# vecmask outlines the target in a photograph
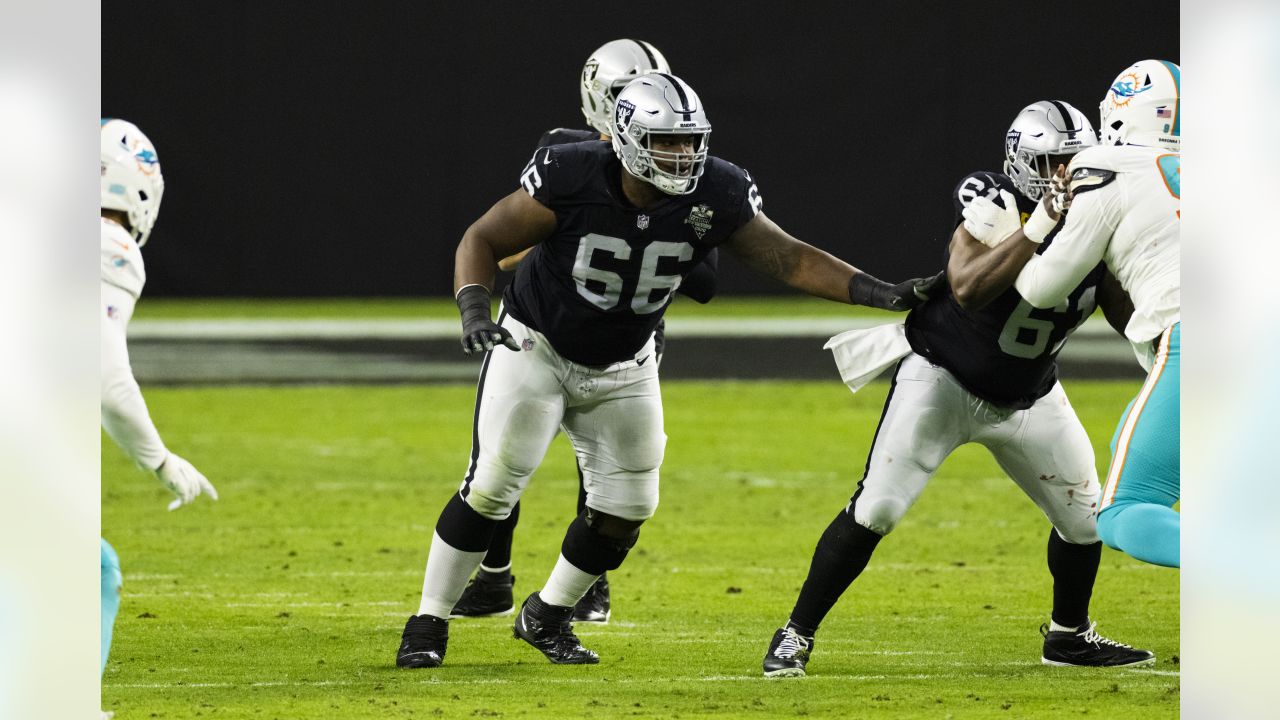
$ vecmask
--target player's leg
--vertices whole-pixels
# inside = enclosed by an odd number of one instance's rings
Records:
[[[967,395],[947,372],[916,355],[909,355],[896,370],[858,489],[849,504],[837,514],[818,541],[805,582],[786,625],[775,634],[764,661],[764,674],[769,677],[802,676],[819,626],[839,598],[865,568],[881,537],[891,532],[924,489],[936,469],[955,448],[967,441],[968,424],[963,396]]]
[[[595,378],[594,398],[577,397],[566,412],[563,427],[574,446],[581,465],[587,496],[586,509],[572,522],[566,532],[559,558],[542,590],[530,596],[516,621],[516,634],[543,652],[553,663],[597,663],[598,655],[581,647],[570,626],[574,606],[601,575],[620,566],[639,537],[640,526],[655,512],[658,500],[658,476],[666,441],[656,366],[629,364]]]
[[[1111,443],[1112,457],[1098,519],[1099,534],[1107,545],[1142,561],[1168,567],[1180,567],[1180,515],[1173,508],[1180,496],[1180,324],[1176,324],[1161,336],[1155,360],[1144,386],[1122,418]]]
[[[466,587],[461,597],[452,610],[451,617],[481,617],[509,615],[514,609],[512,562],[513,534],[519,519],[520,503],[516,502],[508,516],[495,525],[487,551],[475,575]]]
[[[572,618],[574,622],[582,622],[607,624],[611,617],[611,590],[606,571],[599,577],[575,605]],[[587,506],[587,494],[585,477],[580,459],[576,459],[579,488],[577,507],[577,515],[581,516]]]
[[[1047,545],[1047,562],[1053,581],[1053,604],[1049,622],[1040,628],[1044,636],[1042,662],[1055,665],[1118,666],[1152,662],[1153,654],[1097,635],[1088,611],[1101,556],[1101,544],[1096,531],[1095,513],[1100,494],[1094,453],[1089,438],[1060,384],[1056,386],[1030,409],[1014,413],[1003,423],[986,427],[974,437],[990,449],[1000,466],[1043,512],[1052,525]]]
[[[447,618],[461,596],[467,580],[488,551],[494,526],[509,514],[554,437],[564,412],[564,400],[558,380],[562,360],[540,334],[505,315],[499,321],[518,341],[533,339],[531,350],[517,352],[501,347],[487,353],[481,367],[473,425],[473,447],[461,489],[450,497],[436,523],[426,567],[419,611],[407,622],[396,664],[402,667],[437,667],[442,661],[447,638]]]
[[[118,556],[106,539],[101,539],[100,553],[101,559],[101,657],[100,674],[105,671],[113,636],[114,622],[119,609],[122,578]]]

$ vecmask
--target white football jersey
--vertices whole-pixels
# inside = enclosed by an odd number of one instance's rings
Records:
[[[140,297],[145,281],[145,271],[141,251],[129,232],[116,223],[103,219],[101,223],[101,276],[102,282],[115,286],[129,293],[135,300]]]
[[[1125,331],[1144,367],[1150,359],[1150,341],[1180,320],[1180,154],[1153,148],[1134,146],[1098,146],[1083,150],[1073,157],[1068,171],[1076,194],[1066,220],[1049,247],[1021,270],[1015,286],[1019,293],[1036,307],[1050,307],[1060,302],[1101,259],[1132,298],[1135,309]]]

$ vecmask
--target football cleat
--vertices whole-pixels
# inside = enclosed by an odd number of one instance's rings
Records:
[[[514,576],[507,574],[504,579],[497,579],[482,570],[469,582],[461,597],[452,610],[450,618],[503,616],[511,614],[514,609],[513,590]]]
[[[1042,624],[1040,631],[1044,638],[1042,664],[1054,666],[1110,667],[1130,666],[1149,664],[1156,660],[1152,651],[1135,649],[1128,645],[1103,637],[1096,632],[1096,622],[1090,621],[1085,629],[1074,631],[1051,631],[1048,624]]]
[[[763,662],[764,677],[804,677],[806,665],[813,647],[814,639],[799,634],[789,627],[777,630],[771,642]]]
[[[571,627],[572,607],[555,606],[543,602],[536,591],[526,599],[515,619],[513,631],[515,637],[523,640],[539,650],[554,664],[595,664],[599,662],[598,654],[583,647]]]
[[[606,575],[602,575],[590,588],[581,600],[575,605],[572,620],[577,622],[608,624],[611,614],[611,604],[610,587]]]
[[[441,666],[446,651],[448,639],[448,620],[426,615],[417,615],[409,617],[402,635],[402,642],[397,653],[396,666],[403,668],[433,668]]]

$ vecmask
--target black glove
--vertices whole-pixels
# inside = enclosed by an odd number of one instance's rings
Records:
[[[910,310],[928,300],[931,296],[945,280],[945,270],[927,278],[915,278],[893,285],[877,279],[866,273],[859,272],[854,274],[849,283],[849,297],[853,303],[893,311],[905,311]]]
[[[508,330],[492,322],[490,311],[490,292],[481,285],[471,285],[461,289],[456,298],[462,320],[462,334],[461,343],[464,354],[470,355],[474,353],[492,351],[496,345],[504,345],[514,351],[520,351],[519,346]]]

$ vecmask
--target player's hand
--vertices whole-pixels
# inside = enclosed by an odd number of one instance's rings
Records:
[[[890,291],[892,297],[888,309],[896,311],[908,311],[927,301],[941,284],[945,281],[945,270],[925,278],[914,278],[894,285]]]
[[[970,202],[962,212],[964,228],[970,235],[983,244],[993,249],[1022,227],[1015,198],[1008,190],[1001,190],[999,196],[1000,204],[987,197],[979,197]]]
[[[159,480],[178,497],[167,506],[170,511],[192,502],[202,494],[208,495],[213,501],[218,499],[217,491],[207,478],[188,461],[174,453],[170,452],[166,459],[155,472]]]
[[[1048,212],[1050,218],[1056,222],[1069,208],[1074,195],[1068,189],[1068,184],[1067,170],[1065,165],[1060,164],[1050,180],[1050,186],[1041,201]]]
[[[490,351],[499,346],[504,346],[514,351],[519,351],[520,347],[509,331],[494,323],[489,318],[482,318],[469,323],[464,320],[463,336],[461,341],[463,352],[468,355]]]

